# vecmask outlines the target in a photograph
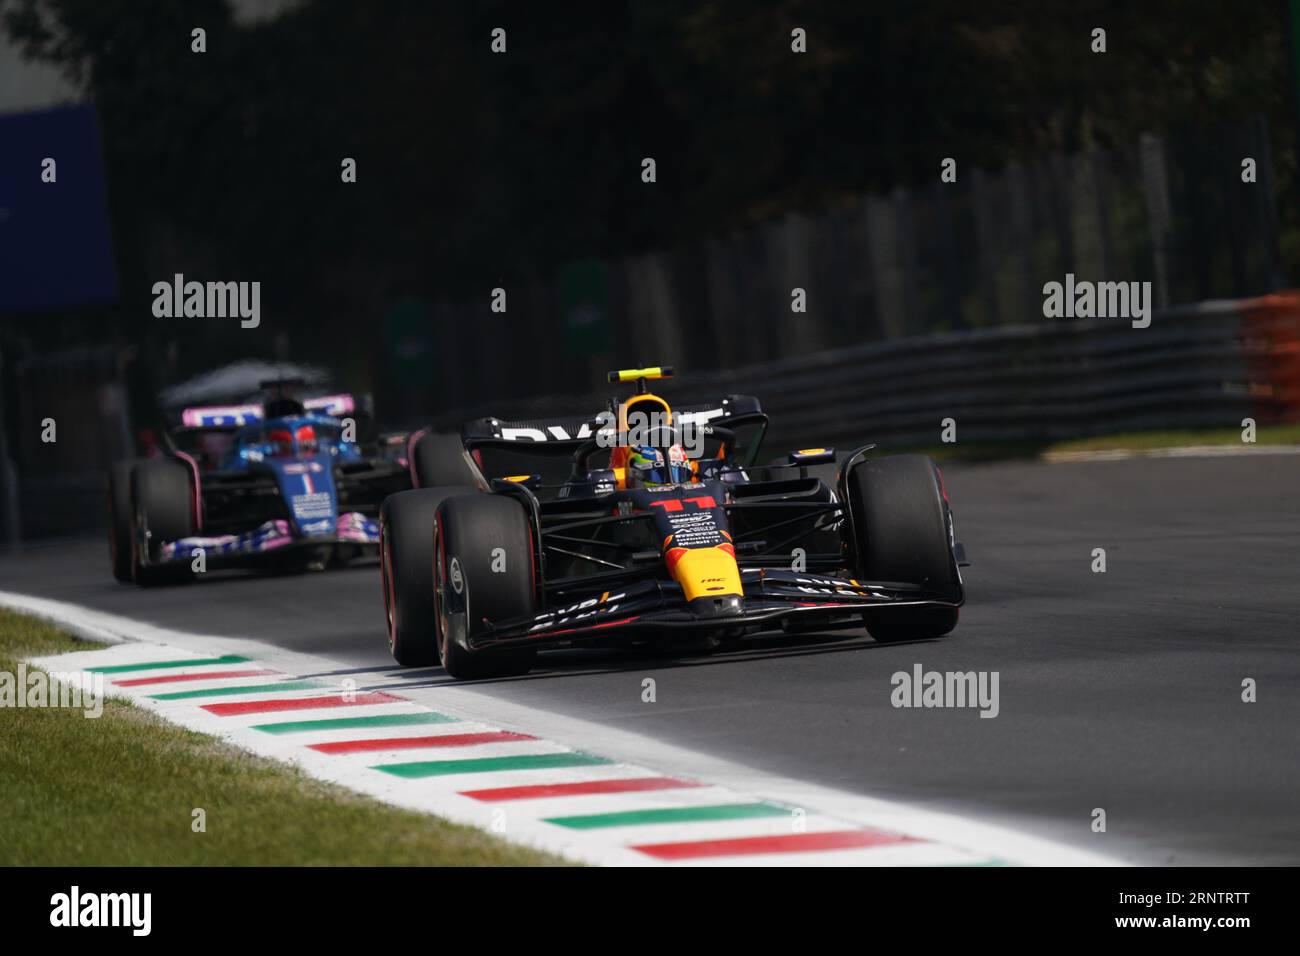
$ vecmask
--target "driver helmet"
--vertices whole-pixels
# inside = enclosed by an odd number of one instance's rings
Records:
[[[628,473],[631,483],[647,487],[686,483],[692,481],[693,473],[681,443],[674,443],[666,448],[659,448],[652,445],[632,445],[628,459]]]

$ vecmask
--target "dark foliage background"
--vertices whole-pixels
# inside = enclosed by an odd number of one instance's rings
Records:
[[[1049,0],[807,3],[796,0],[731,0],[541,4],[304,0],[276,19],[243,26],[220,0],[0,0],[4,26],[30,57],[53,62],[81,81],[101,112],[123,297],[114,309],[25,326],[22,347],[39,349],[107,335],[139,346],[160,376],[173,377],[246,352],[337,358],[358,384],[383,389],[384,359],[376,342],[382,309],[408,295],[434,301],[487,300],[489,288],[547,281],[574,258],[616,258],[718,236],[794,212],[812,215],[845,207],[866,193],[933,184],[941,156],[993,171],[1042,156],[1132,144],[1141,132],[1168,132],[1261,115],[1269,120],[1281,218],[1281,267],[1293,276],[1300,250],[1296,213],[1295,110],[1289,95],[1283,4],[1276,2]],[[209,326],[164,325],[150,315],[152,282],[175,273],[262,280],[267,321],[255,337]],[[647,189],[638,176],[643,155],[657,158],[659,182]],[[508,55],[492,55],[488,35],[496,25],[508,29]],[[191,54],[189,36],[195,25],[207,29],[207,54]],[[343,156],[358,159],[358,184],[339,183]],[[1088,51],[1093,26],[1107,28],[1109,53]],[[807,29],[808,54],[790,53],[790,29]],[[444,358],[471,366],[493,361],[489,353]]]

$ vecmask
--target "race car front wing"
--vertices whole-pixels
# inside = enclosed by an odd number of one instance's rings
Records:
[[[919,586],[900,582],[863,582],[852,579],[767,568],[741,568],[743,597],[716,613],[705,615],[687,606],[680,587],[673,582],[657,580],[642,581],[524,619],[496,622],[484,619],[468,641],[470,649],[527,645],[542,647],[592,642],[626,635],[668,630],[760,627],[794,617],[855,618],[870,609],[885,606],[959,607],[963,599],[929,593]]]
[[[379,538],[378,521],[358,512],[351,512],[339,515],[332,533],[319,535],[294,535],[289,521],[283,519],[271,520],[245,532],[208,537],[196,536],[161,544],[157,563],[166,564],[190,561],[201,551],[208,560],[235,559],[279,551],[296,546],[316,546],[341,544],[364,545],[377,545]]]

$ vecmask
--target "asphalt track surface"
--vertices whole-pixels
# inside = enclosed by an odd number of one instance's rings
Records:
[[[653,736],[663,741],[817,784],[985,818],[1142,863],[1300,864],[1300,455],[1235,458],[1139,460],[1051,465],[1023,463],[945,468],[959,533],[975,566],[966,570],[968,601],[956,634],[939,641],[876,646],[863,632],[760,639],[735,652],[705,658],[635,655],[621,650],[550,652],[528,677],[479,684],[479,689],[533,707]],[[438,668],[401,672],[385,648],[377,565],[271,578],[215,572],[193,585],[147,591],[111,582],[105,546],[99,539],[37,544],[0,559],[0,588],[63,600],[176,629],[253,638],[330,657],[344,666],[393,667],[393,677],[427,686],[447,680]],[[890,675],[918,664],[926,670],[999,672],[1000,714],[983,720],[976,710],[894,708]],[[641,680],[656,678],[657,703],[641,702]],[[1092,573],[1093,548],[1106,549],[1107,573]],[[1091,833],[1092,810],[1107,813],[1107,834]],[[1240,700],[1245,677],[1257,682],[1257,703]]]

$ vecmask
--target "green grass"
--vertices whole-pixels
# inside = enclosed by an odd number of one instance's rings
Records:
[[[963,442],[922,446],[889,450],[890,454],[913,452],[928,455],[937,461],[958,461],[971,463],[1040,458],[1050,453],[1089,451],[1131,450],[1135,451],[1192,446],[1217,446],[1241,444],[1241,428],[1129,432],[1053,442]],[[1300,425],[1276,425],[1257,428],[1256,445],[1300,445]]]
[[[1139,450],[1208,445],[1218,446],[1243,444],[1241,428],[1151,431],[1092,437],[1055,443],[1046,449],[1053,452],[1114,450]],[[1257,430],[1256,445],[1292,445],[1300,443],[1300,425],[1261,426]]]
[[[133,705],[109,699],[100,718],[87,720],[80,711],[54,708],[0,710],[0,865],[557,865],[564,860],[510,844],[494,836],[419,813],[398,809],[313,778],[287,765],[253,755],[208,736],[176,727]],[[96,649],[44,622],[0,609],[0,670],[16,673],[20,657]],[[206,833],[191,832],[194,808],[206,810]]]

